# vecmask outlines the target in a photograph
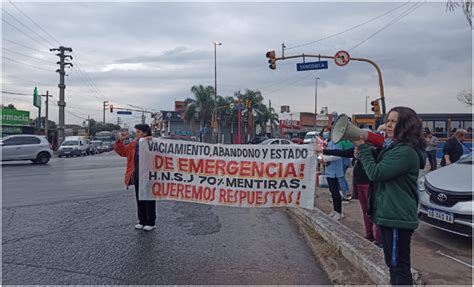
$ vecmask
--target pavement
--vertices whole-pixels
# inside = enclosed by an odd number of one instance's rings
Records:
[[[341,250],[343,256],[368,275],[375,284],[388,284],[388,270],[383,259],[383,251],[365,239],[361,208],[358,200],[352,200],[347,204],[343,204],[343,211],[345,218],[338,222],[330,219],[326,216],[332,211],[332,204],[329,200],[331,197],[328,188],[316,188],[315,211],[302,210],[289,210],[294,214],[299,217],[315,230],[318,234]],[[413,236],[411,247],[412,266],[415,272],[414,276],[418,284],[439,285],[472,285],[472,239],[442,231],[421,222]],[[346,175],[347,180],[351,178],[351,170]]]
[[[325,285],[331,282],[299,232],[299,228],[283,209],[264,208],[260,209],[223,207],[168,201],[157,201],[157,229],[151,232],[139,231],[133,229],[136,222],[135,194],[131,189],[127,191],[123,185],[123,175],[125,168],[125,160],[112,153],[74,158],[53,158],[48,165],[35,165],[28,162],[10,162],[2,164],[2,274],[1,283],[7,285],[168,285],[259,285],[263,284],[312,285]]]

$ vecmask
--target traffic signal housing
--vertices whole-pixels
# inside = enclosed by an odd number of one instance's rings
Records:
[[[371,106],[372,106],[371,110],[373,111],[376,118],[379,118],[381,116],[381,112],[379,100],[378,98],[377,100],[371,101]]]
[[[270,63],[269,68],[273,70],[276,69],[276,55],[274,50],[272,50],[266,53],[266,57],[269,59],[268,61],[269,65]]]
[[[110,113],[113,113],[113,105],[109,105],[110,111]]]

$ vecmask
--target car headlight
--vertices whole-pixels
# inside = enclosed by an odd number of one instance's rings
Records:
[[[426,181],[425,175],[423,175],[418,178],[418,187],[419,191],[426,191],[425,185],[425,181]]]

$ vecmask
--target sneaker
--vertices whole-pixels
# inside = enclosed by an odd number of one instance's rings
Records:
[[[350,203],[350,199],[344,198],[342,200],[343,205],[344,204],[349,204]]]
[[[328,214],[329,217],[333,217],[336,213],[337,212],[333,211]]]
[[[340,213],[337,213],[336,211],[336,213],[332,218],[336,220],[340,220],[344,218],[344,214]]]
[[[140,224],[136,224],[135,227],[135,229],[140,230],[144,229],[144,225]]]
[[[143,230],[147,231],[151,231],[155,229],[157,227],[153,226],[149,226],[147,225],[143,227]]]

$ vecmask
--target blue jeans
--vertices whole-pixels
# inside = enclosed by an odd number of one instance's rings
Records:
[[[343,172],[344,176],[342,177],[338,177],[338,181],[342,192],[345,197],[349,192],[350,191],[349,188],[347,181],[345,178],[345,176],[346,172],[350,165],[350,161],[347,165],[343,160]]]

